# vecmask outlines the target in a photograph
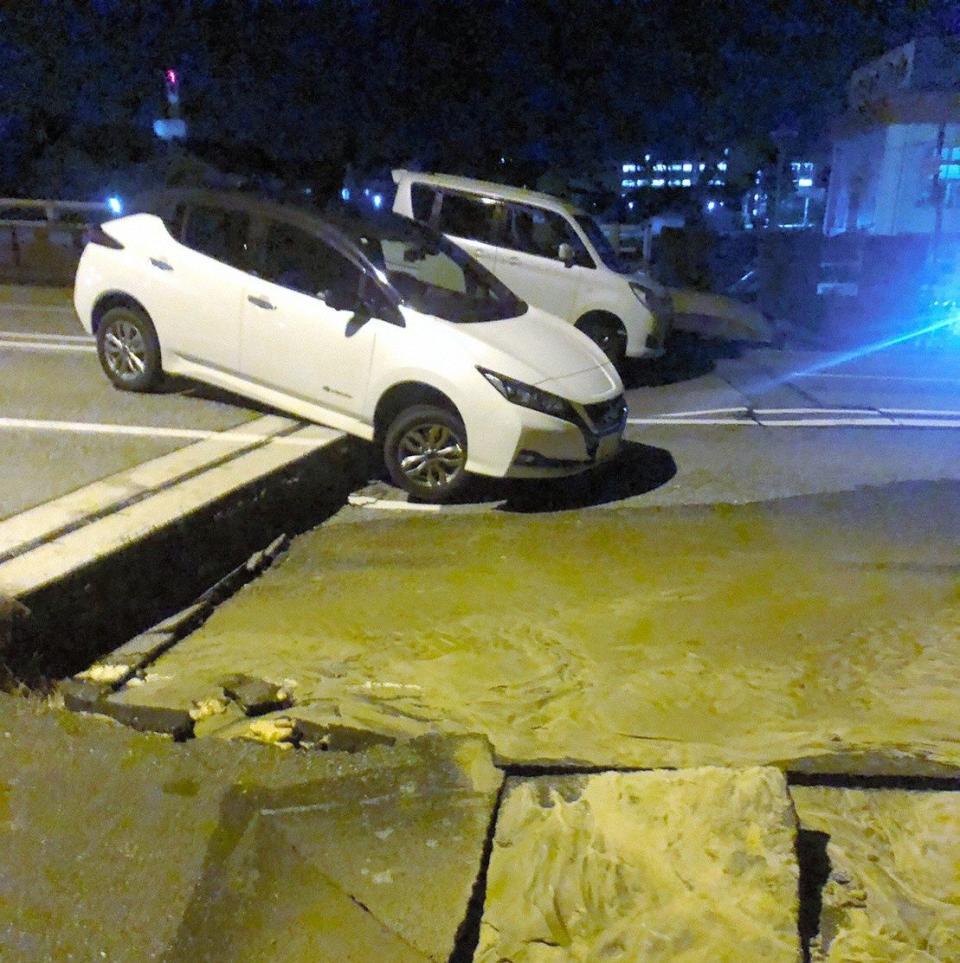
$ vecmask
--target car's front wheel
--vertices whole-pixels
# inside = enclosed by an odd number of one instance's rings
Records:
[[[384,443],[384,460],[392,481],[418,499],[431,502],[445,502],[462,490],[469,478],[465,468],[467,457],[467,441],[465,428],[461,419],[455,412],[433,405],[415,405],[400,412],[390,425],[386,433]]]
[[[576,327],[585,334],[601,348],[616,368],[621,369],[626,359],[627,334],[623,324],[619,319],[611,315],[597,314],[588,314],[577,322]]]
[[[144,313],[132,307],[118,306],[106,310],[97,328],[97,351],[102,368],[113,384],[123,390],[145,392],[156,387],[162,376],[160,346],[153,324]]]

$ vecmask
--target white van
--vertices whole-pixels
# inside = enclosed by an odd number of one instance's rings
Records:
[[[592,216],[553,196],[490,182],[446,175],[417,173],[399,169],[392,172],[397,188],[393,211],[439,230],[477,259],[522,299],[575,325],[597,343],[617,366],[626,358],[646,358],[662,356],[672,316],[671,298],[666,289],[643,272],[634,272],[621,261]]]

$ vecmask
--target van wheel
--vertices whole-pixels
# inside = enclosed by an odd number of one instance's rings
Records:
[[[153,324],[144,313],[132,307],[118,306],[105,312],[97,328],[97,352],[103,370],[114,385],[122,390],[146,392],[156,387],[162,376],[160,346]]]
[[[469,477],[465,469],[467,454],[466,432],[462,420],[455,412],[432,405],[415,405],[400,412],[388,428],[384,443],[384,460],[392,481],[411,495],[424,501],[445,502],[465,487]]]
[[[612,315],[587,314],[577,322],[576,327],[599,346],[618,369],[623,366],[626,356],[627,336],[626,331],[621,321]]]

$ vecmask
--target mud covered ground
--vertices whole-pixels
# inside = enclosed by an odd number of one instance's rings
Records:
[[[293,684],[294,714],[395,733],[437,730],[486,734],[501,761],[616,767],[771,764],[828,771],[935,773],[957,769],[956,696],[960,675],[960,490],[953,483],[916,483],[756,504],[589,511],[542,516],[500,514],[395,518],[325,526],[295,541],[287,558],[222,606],[204,626],[150,666],[145,680],[113,697],[151,705],[188,706],[221,694],[221,680],[235,672]]]

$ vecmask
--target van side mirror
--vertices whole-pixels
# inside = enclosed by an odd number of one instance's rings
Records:
[[[576,261],[576,257],[573,246],[566,242],[559,244],[557,256],[560,261],[563,262],[565,267],[572,267]]]

